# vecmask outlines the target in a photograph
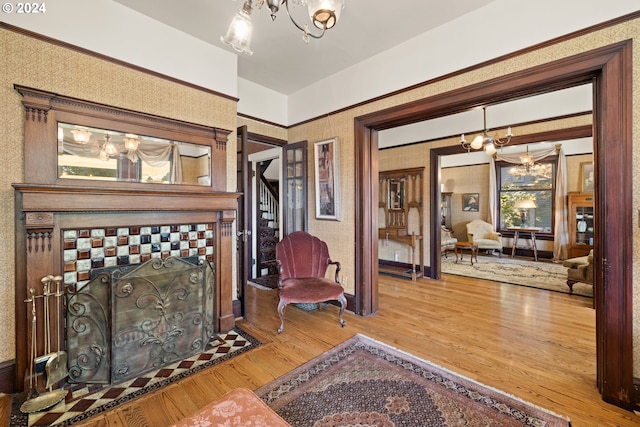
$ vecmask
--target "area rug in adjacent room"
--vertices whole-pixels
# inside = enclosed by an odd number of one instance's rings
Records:
[[[410,427],[483,426],[570,426],[569,420],[492,388],[483,385],[362,335],[357,335],[333,349],[256,391],[269,406],[294,427],[309,426],[403,426]]]
[[[471,266],[469,253],[465,252],[460,260],[456,263],[456,257],[452,253],[442,258],[441,269],[443,273],[485,279],[499,282],[531,287],[569,294],[569,288],[566,282],[567,278],[567,268],[558,263],[547,261],[532,261],[504,256],[500,257],[489,255],[479,255],[476,262]],[[593,286],[583,283],[576,283],[573,287],[573,294],[588,297],[593,297]]]
[[[229,332],[217,334],[209,343],[204,351],[191,357],[164,367],[158,370],[146,373],[137,378],[112,386],[81,384],[70,384],[65,387],[69,391],[64,401],[46,410],[26,415],[19,410],[24,398],[22,394],[14,396],[12,407],[11,422],[12,427],[58,426],[62,427],[72,425],[120,405],[130,400],[161,388],[194,373],[215,365],[247,351],[260,345],[258,341],[241,328],[237,327]]]
[[[270,290],[277,289],[278,285],[279,276],[277,273],[272,275],[266,275],[256,278],[248,279],[248,283],[260,289],[266,290]]]

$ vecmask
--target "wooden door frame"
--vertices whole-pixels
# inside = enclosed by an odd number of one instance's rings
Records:
[[[588,138],[593,137],[593,124],[574,127],[514,136],[508,145],[512,146],[523,145],[540,142],[558,142],[581,138]],[[440,174],[441,172],[441,156],[460,154],[460,144],[456,145],[429,149],[430,157],[430,200],[441,200]],[[429,225],[431,240],[430,245],[429,274],[429,278],[434,279],[440,279],[442,270],[441,255],[441,229],[439,221],[430,221]],[[440,215],[440,208],[439,204],[431,204],[430,218],[438,218]]]
[[[378,272],[377,209],[378,143],[378,131],[435,118],[510,99],[540,94],[590,82],[594,84],[594,159],[596,186],[594,193],[596,212],[596,246],[594,250],[594,281],[601,285],[594,287],[596,310],[597,384],[604,401],[631,410],[633,406],[632,296],[632,243],[628,232],[633,228],[632,193],[632,42],[628,40],[525,70],[355,118],[354,132],[356,205],[355,219],[356,249],[355,297],[356,313],[363,315],[375,313],[378,307],[377,276]]]
[[[251,205],[253,194],[252,180],[248,172],[252,170],[249,164],[249,143],[256,143],[278,147],[282,147],[286,145],[287,141],[260,134],[253,133],[248,131],[248,126],[244,125],[237,128],[237,139],[245,141],[238,148],[241,165],[237,165],[239,183],[242,179],[244,189],[244,193],[238,201],[244,206],[238,208],[240,214],[244,215],[245,229],[250,231],[253,235],[254,231],[252,226],[254,206]],[[243,259],[238,259],[237,274],[238,282],[237,284],[239,292],[238,298],[240,306],[239,313],[234,313],[238,316],[245,317],[246,292],[248,273],[252,268],[252,259],[251,240],[249,245],[243,245]],[[245,209],[246,200],[249,201],[250,210]],[[244,270],[243,274],[240,270]]]

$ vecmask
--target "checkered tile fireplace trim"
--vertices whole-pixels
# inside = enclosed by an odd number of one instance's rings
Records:
[[[144,263],[152,258],[187,257],[197,256],[201,259],[213,262],[215,243],[213,222],[203,224],[171,225],[159,225],[111,228],[75,229],[63,230],[64,266],[64,285],[84,285],[90,278],[91,269]]]

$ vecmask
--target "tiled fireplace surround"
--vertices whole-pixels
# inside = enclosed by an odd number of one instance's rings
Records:
[[[195,257],[214,263],[214,223],[205,224],[158,225],[122,227],[110,227],[87,229],[77,229],[63,230],[64,286],[81,285],[90,279],[92,270],[99,268],[141,264],[153,258],[165,259],[170,256],[181,258]]]
[[[196,257],[207,260],[220,268],[215,268],[214,327],[216,331],[227,331],[234,327],[232,295],[231,263],[235,239],[232,232],[237,193],[220,193],[184,194],[153,191],[95,190],[70,187],[31,185],[15,185],[18,212],[17,229],[17,248],[18,260],[16,273],[18,283],[25,283],[26,287],[16,287],[17,301],[26,299],[28,288],[33,287],[41,292],[40,279],[47,275],[62,275],[66,286],[82,285],[88,281],[92,270],[105,267],[141,264],[152,258],[183,257]],[[24,327],[17,344],[19,349],[23,340],[25,346],[22,350],[26,356],[30,329]],[[39,335],[37,354],[43,354],[43,340]],[[27,319],[26,304],[16,305]],[[52,333],[52,348],[57,348],[56,333]],[[42,317],[38,316],[38,330],[43,331]],[[54,321],[50,330],[56,331],[59,322]],[[27,356],[21,365],[28,369]],[[114,206],[114,196],[119,202]],[[176,211],[176,203],[182,210]],[[39,301],[38,312],[42,309]]]

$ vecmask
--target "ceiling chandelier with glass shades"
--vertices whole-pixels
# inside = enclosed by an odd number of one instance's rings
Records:
[[[330,29],[337,23],[346,0],[266,0],[266,4],[270,11],[271,20],[275,20],[277,12],[283,4],[291,21],[303,34],[303,39],[307,44],[311,37],[318,39],[324,35],[326,30]],[[253,30],[253,24],[251,20],[251,14],[254,9],[261,9],[264,4],[265,0],[245,0],[242,8],[236,14],[232,20],[225,35],[221,37],[221,41],[230,46],[235,50],[249,55],[253,54],[250,47]],[[300,6],[306,6],[309,18],[315,28],[320,30],[319,34],[311,32],[308,25],[301,25],[294,18],[290,12],[289,3]]]
[[[511,131],[511,127],[508,126],[507,133],[503,139],[498,138],[497,134],[493,136],[489,136],[489,129],[487,129],[486,111],[486,107],[483,107],[484,125],[483,132],[475,137],[471,142],[467,141],[464,134],[461,135],[460,141],[463,148],[470,152],[471,149],[478,150],[482,149],[489,155],[495,154],[498,148],[508,144],[513,136]]]
[[[544,165],[536,164],[532,156],[529,152],[529,147],[527,144],[526,149],[526,153],[520,156],[520,164],[513,167],[509,170],[510,175],[522,176],[535,175],[539,175]]]

